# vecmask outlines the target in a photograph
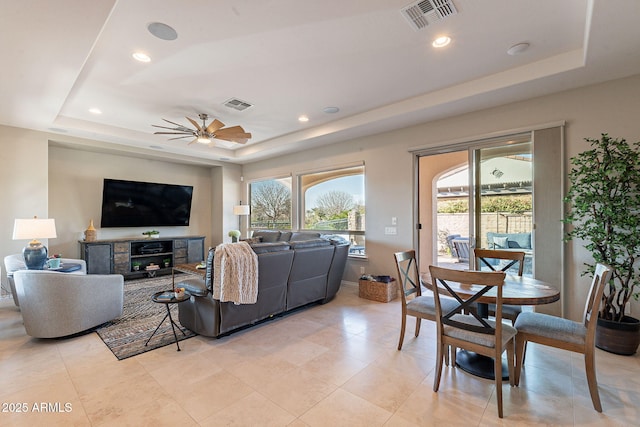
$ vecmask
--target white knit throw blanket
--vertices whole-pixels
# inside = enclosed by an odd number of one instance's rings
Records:
[[[215,250],[214,263],[213,298],[222,302],[233,302],[236,304],[253,304],[257,302],[258,286],[258,260],[257,256],[248,243],[244,242],[236,243],[223,243],[218,245]]]

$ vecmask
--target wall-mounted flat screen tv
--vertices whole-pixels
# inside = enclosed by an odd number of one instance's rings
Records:
[[[191,186],[108,179],[104,179],[102,206],[101,227],[123,227],[168,226],[189,226],[193,187]]]

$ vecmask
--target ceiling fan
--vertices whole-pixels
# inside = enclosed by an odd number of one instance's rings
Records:
[[[186,117],[189,122],[194,125],[196,129],[189,128],[174,122],[165,119],[161,119],[175,126],[176,127],[169,127],[157,125],[151,125],[154,127],[170,130],[172,132],[162,131],[153,132],[154,134],[175,135],[184,135],[168,139],[173,140],[195,137],[189,144],[196,142],[213,146],[214,144],[213,139],[218,139],[244,144],[252,137],[251,133],[246,133],[241,126],[224,127],[225,124],[215,118],[207,127],[208,114],[200,113],[199,118],[203,121],[201,126],[196,120]]]

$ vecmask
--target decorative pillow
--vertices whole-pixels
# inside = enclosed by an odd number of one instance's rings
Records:
[[[287,242],[291,240],[292,231],[281,231],[280,234],[278,241],[283,242]]]
[[[290,238],[290,242],[296,241],[300,241],[313,240],[317,239],[321,237],[321,234],[318,232],[293,232]]]
[[[279,231],[267,230],[259,230],[261,231],[256,231],[253,233],[253,237],[260,237],[262,238],[262,242],[269,243],[273,243],[278,241],[281,234],[281,232]]]
[[[243,239],[240,240],[246,242],[251,245],[252,244],[262,243],[262,237],[261,236],[255,237]]]
[[[508,237],[500,237],[494,236],[493,238],[494,244],[496,249],[505,249],[509,248],[509,242]]]

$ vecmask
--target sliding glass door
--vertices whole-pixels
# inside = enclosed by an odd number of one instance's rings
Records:
[[[533,159],[531,135],[529,134],[512,137],[508,142],[501,141],[496,145],[472,150],[473,166],[471,173],[474,179],[473,191],[469,196],[474,213],[470,228],[475,230],[474,246],[479,248],[526,252],[524,274],[528,276],[532,276],[533,256],[533,167]]]
[[[416,151],[417,178],[416,235],[420,272],[426,272],[431,264],[460,269],[476,268],[473,252],[474,247],[524,251],[526,253],[524,274],[563,287],[563,204],[562,200],[564,171],[562,142],[563,126],[559,125],[501,137],[489,138],[448,146]],[[539,310],[558,315],[561,311],[559,304],[545,305]]]

